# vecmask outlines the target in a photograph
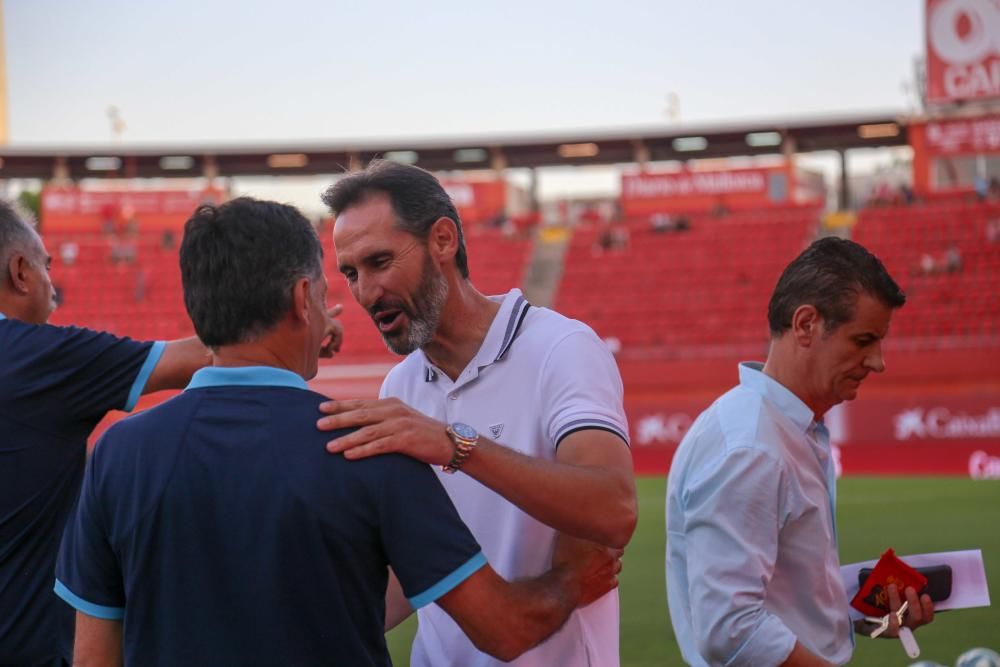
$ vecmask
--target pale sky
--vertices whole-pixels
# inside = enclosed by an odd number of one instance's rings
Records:
[[[668,92],[679,94],[682,122],[696,122],[867,110],[905,110],[909,102],[902,85],[913,78],[913,59],[922,52],[922,0],[763,1],[759,0],[612,2],[520,2],[355,2],[284,0],[225,2],[170,0],[154,3],[101,0],[5,0],[4,5],[11,143],[17,144],[110,142],[107,106],[117,105],[127,126],[122,141],[136,143],[346,139],[608,128],[665,123]]]
[[[668,125],[667,94],[678,94],[682,124],[851,112],[909,110],[915,103],[903,86],[913,83],[914,59],[922,54],[923,0],[842,0],[838,2],[760,0],[596,2],[503,1],[394,2],[165,0],[157,3],[99,0],[5,0],[4,11],[10,143],[16,145],[111,144],[107,107],[117,105],[125,124],[123,144],[227,143],[305,140],[309,141],[501,134]]]

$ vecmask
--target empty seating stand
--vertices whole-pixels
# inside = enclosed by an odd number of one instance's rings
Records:
[[[164,247],[160,232],[141,234],[131,239],[114,239],[96,232],[46,233],[43,238],[53,259],[52,278],[61,293],[63,302],[51,318],[52,324],[84,326],[144,340],[162,340],[194,335],[194,330],[184,307],[177,247]],[[344,348],[336,363],[361,364],[399,361],[398,357],[388,352],[370,318],[355,301],[337,268],[330,225],[323,224],[320,233],[329,285],[328,304],[342,303],[345,308],[341,319],[346,331]],[[502,293],[521,284],[530,249],[530,241],[505,238],[499,231],[490,229],[471,229],[467,233],[472,278],[478,288],[486,294]],[[135,257],[130,261],[114,261],[115,245],[129,244]],[[76,244],[77,254],[73,263],[63,262],[62,244]]]
[[[993,203],[943,201],[905,207],[872,208],[861,212],[853,237],[879,256],[907,294],[907,305],[894,316],[888,345],[906,349],[946,349],[996,347],[1000,344],[1000,222],[1000,205]],[[960,264],[950,271],[945,256],[950,252],[956,253]]]
[[[690,230],[655,233],[648,218],[618,222],[628,230],[628,244],[622,249],[602,249],[598,241],[603,230],[598,227],[577,229],[571,242],[556,303],[557,310],[590,324],[602,337],[619,339],[622,358],[687,358],[760,356],[767,344],[767,300],[782,269],[814,236],[819,213],[814,207],[734,213],[724,217],[690,216]]]

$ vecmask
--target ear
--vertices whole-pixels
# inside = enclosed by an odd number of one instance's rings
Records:
[[[310,316],[309,308],[311,299],[311,291],[312,285],[308,278],[302,277],[295,282],[293,289],[293,316],[296,322],[308,323]]]
[[[23,295],[29,293],[30,289],[29,284],[30,280],[28,271],[29,263],[26,257],[22,254],[15,254],[9,259],[8,270],[8,274],[12,285],[15,292]]]
[[[451,219],[447,217],[441,217],[431,226],[428,236],[428,249],[432,257],[441,265],[453,264],[454,258],[458,251],[459,237],[457,224]]]
[[[813,341],[821,335],[822,331],[822,318],[814,305],[806,304],[797,308],[793,314],[791,324],[791,331],[798,344],[803,347],[809,347]]]

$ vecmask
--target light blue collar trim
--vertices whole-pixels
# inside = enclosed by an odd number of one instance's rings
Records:
[[[739,366],[740,384],[754,390],[776,406],[781,412],[787,416],[799,427],[805,432],[812,428],[814,421],[813,411],[797,396],[790,390],[779,382],[763,373],[763,364],[756,362],[742,362]]]
[[[0,314],[0,320],[6,319],[6,317],[1,311]]]
[[[308,389],[308,385],[302,377],[293,372],[286,369],[264,366],[251,366],[247,367],[207,367],[196,371],[185,390],[219,386],[252,386],[285,387],[301,389]]]

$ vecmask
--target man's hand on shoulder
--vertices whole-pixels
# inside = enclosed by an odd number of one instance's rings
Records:
[[[347,459],[357,459],[388,453],[401,453],[429,464],[445,465],[451,460],[455,449],[454,444],[447,434],[445,425],[411,408],[396,398],[374,400],[360,400],[328,401],[320,404],[320,411],[326,415],[318,420],[317,427],[323,431],[357,427],[353,433],[331,441],[326,445],[330,453],[342,453]]]

